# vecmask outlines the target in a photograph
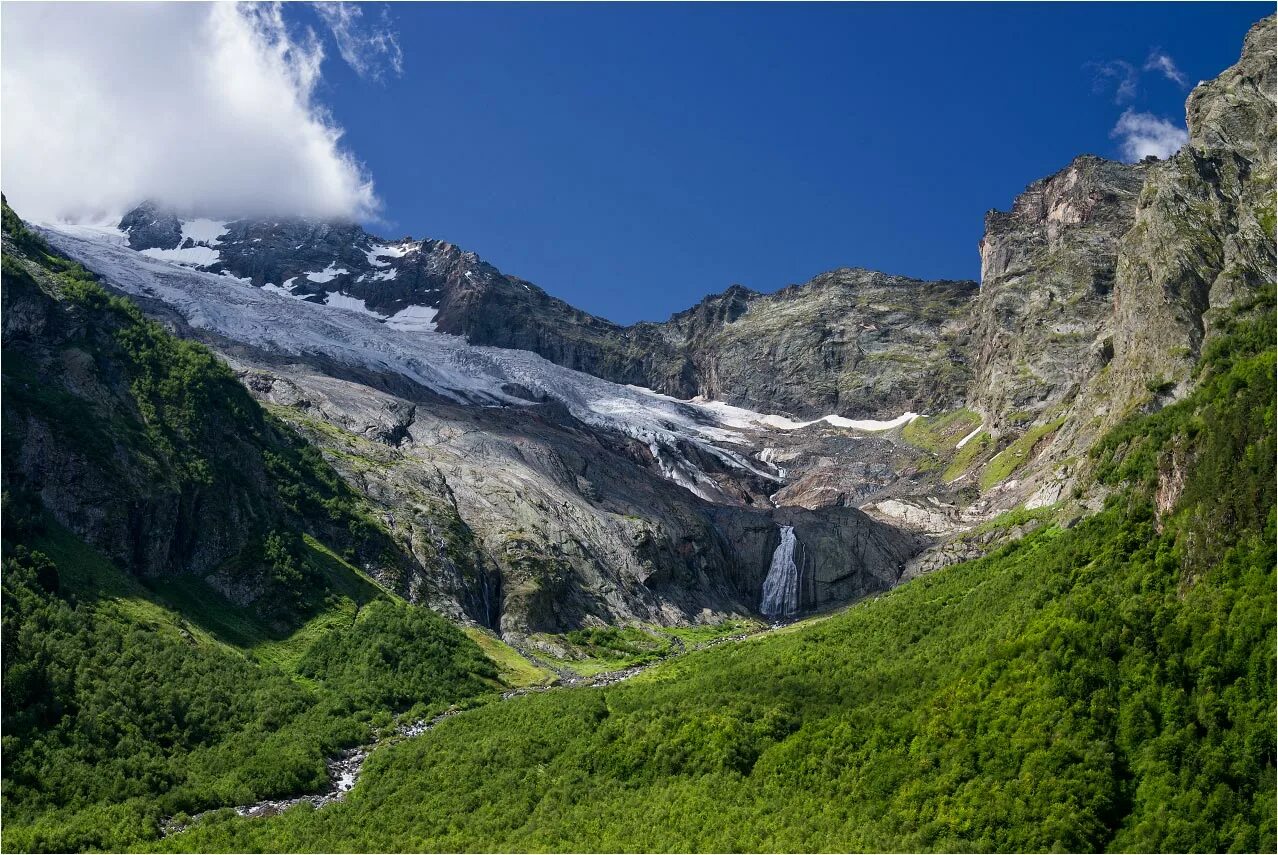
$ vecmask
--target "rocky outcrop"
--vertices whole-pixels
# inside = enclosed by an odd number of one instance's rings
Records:
[[[976,283],[961,281],[927,282],[860,269],[842,268],[767,296],[733,289],[654,327],[685,356],[687,383],[677,394],[695,394],[761,411],[791,413],[806,419],[833,413],[854,417],[890,418],[907,411],[937,411],[960,405],[968,379],[968,312],[977,294]]]
[[[992,485],[999,504],[1042,506],[1068,498],[1088,473],[1087,452],[1106,429],[1137,408],[1158,408],[1187,394],[1194,386],[1193,368],[1216,323],[1271,297],[1274,287],[1275,74],[1274,18],[1259,22],[1248,34],[1240,62],[1192,92],[1186,104],[1190,143],[1167,160],[1127,165],[1083,156],[1059,173],[1030,186],[1008,213],[990,212],[982,245],[982,287],[973,336],[982,346],[968,400],[998,439],[991,453],[1042,436]]]
[[[984,236],[980,245],[982,270],[980,299],[976,302],[973,338],[979,348],[968,404],[986,416],[986,426],[996,434],[1031,423],[1044,411],[1075,395],[1082,384],[1102,368],[1113,355],[1112,308],[1119,242],[1135,220],[1137,198],[1148,165],[1120,163],[1083,155],[1057,174],[1033,183],[1016,199],[1010,212],[992,211],[986,215]]]
[[[479,596],[491,597],[485,613],[506,638],[519,641],[589,625],[637,622],[675,625],[756,612],[780,525],[794,525],[808,560],[801,603],[803,610],[825,607],[890,587],[926,540],[873,520],[854,508],[768,509],[709,504],[649,471],[641,444],[585,428],[552,405],[511,410],[413,402],[297,364],[249,365],[241,353],[239,370],[248,388],[320,447],[348,481],[370,499],[397,541],[417,558],[420,567],[410,586],[414,596],[456,619],[474,619],[476,581],[490,574]]]
[[[1272,16],[1251,28],[1239,62],[1215,79],[1195,87],[1186,104],[1189,144],[1167,161],[1151,168],[1140,196],[1135,223],[1121,244],[1115,299],[1114,392],[1121,401],[1146,401],[1151,393],[1182,397],[1192,385],[1192,369],[1217,316],[1274,289],[1275,167],[1275,24]]]
[[[143,577],[198,576],[240,605],[262,602],[271,615],[290,610],[298,592],[275,579],[278,569],[262,550],[266,537],[282,531],[284,549],[300,543],[301,532],[312,534],[353,560],[368,559],[368,570],[395,588],[400,567],[387,539],[375,530],[359,531],[354,495],[324,467],[314,468],[298,438],[267,418],[235,379],[209,352],[179,342],[124,303],[117,303],[26,230],[5,206],[3,297],[4,487],[8,501],[25,501],[112,559],[119,567]],[[45,518],[36,513],[30,522],[38,528]]]
[[[120,229],[127,234],[130,247],[140,251],[151,249],[167,249],[179,247],[183,240],[181,222],[174,212],[164,209],[156,203],[148,201],[126,214],[119,225]]]

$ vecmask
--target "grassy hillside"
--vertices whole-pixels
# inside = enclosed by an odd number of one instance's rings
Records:
[[[1275,847],[1275,355],[1271,299],[1258,321],[1239,321],[1206,350],[1198,392],[1173,407],[1125,423],[1097,450],[1096,469],[1114,490],[1104,510],[1068,529],[1047,528],[980,560],[950,568],[811,626],[692,654],[610,689],[558,691],[483,707],[376,755],[349,801],[316,811],[304,806],[267,821],[220,816],[164,843],[174,850],[706,851],[1019,850],[1273,851]]]
[[[4,222],[3,787],[3,847],[10,852],[116,849],[157,838],[163,817],[320,788],[327,780],[325,759],[406,710],[422,714],[496,689],[498,672],[471,640],[449,622],[388,593],[349,560],[363,555],[394,562],[389,541],[314,448],[263,412],[209,350],[171,336],[125,300],[108,296],[82,269],[52,252],[4,205]]]

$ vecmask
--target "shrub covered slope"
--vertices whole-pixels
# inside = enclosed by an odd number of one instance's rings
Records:
[[[315,811],[302,807],[266,821],[219,817],[167,842],[175,850],[701,851],[1006,850],[1271,851],[1275,848],[1274,314],[1271,295],[1227,320],[1201,360],[1198,391],[1171,408],[1127,420],[1097,449],[1096,471],[1113,489],[1104,510],[1070,528],[1043,529],[985,558],[943,570],[818,624],[693,654],[612,689],[555,692],[478,709],[372,758],[366,780],[346,803]]]
[[[341,556],[382,555],[391,547],[352,494],[312,448],[257,406],[226,368],[201,346],[177,340],[124,300],[110,297],[81,269],[57,256],[4,205],[4,291],[3,840],[6,850],[69,851],[127,846],[158,837],[163,817],[320,788],[327,782],[325,759],[341,747],[363,741],[396,712],[435,708],[494,689],[496,671],[472,641],[443,618],[393,597]],[[206,535],[220,520],[226,524],[217,538]],[[145,549],[159,541],[167,546],[158,556]]]

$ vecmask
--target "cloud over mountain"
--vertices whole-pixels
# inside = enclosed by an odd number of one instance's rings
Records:
[[[289,27],[279,4],[12,4],[5,7],[0,101],[3,105],[2,153],[4,191],[22,215],[38,219],[103,217],[117,213],[148,197],[179,209],[219,214],[289,214],[330,217],[371,217],[380,206],[369,174],[341,143],[342,131],[315,96],[325,52],[314,31]]]

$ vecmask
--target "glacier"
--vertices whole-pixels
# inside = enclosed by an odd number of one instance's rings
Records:
[[[759,435],[821,424],[870,431],[892,428],[918,416],[910,412],[890,422],[854,421],[835,416],[803,423],[713,401],[677,399],[642,387],[618,384],[557,365],[529,351],[471,345],[463,337],[435,331],[433,308],[412,306],[389,318],[367,310],[360,301],[335,291],[327,295],[328,306],[296,298],[284,287],[257,288],[246,281],[178,265],[127,248],[118,230],[47,224],[37,228],[60,251],[83,264],[120,292],[165,304],[180,314],[191,327],[264,351],[298,357],[319,357],[352,367],[402,376],[458,404],[489,406],[528,406],[530,397],[559,401],[578,420],[598,428],[618,432],[647,444],[664,477],[708,501],[718,501],[716,483],[691,461],[680,445],[692,445],[729,466],[778,482],[778,476],[750,464],[750,446]],[[372,251],[381,256],[411,251],[411,247],[379,245]],[[198,230],[216,241],[214,223]]]

